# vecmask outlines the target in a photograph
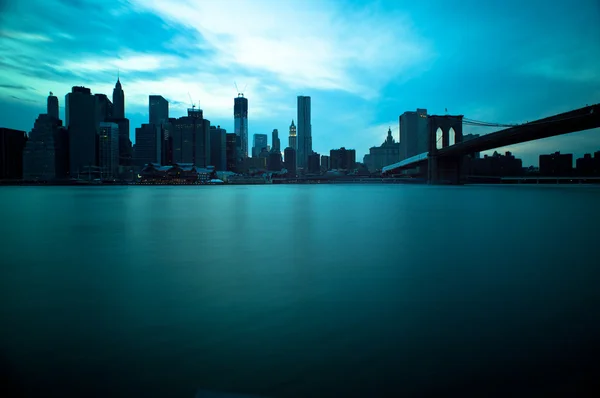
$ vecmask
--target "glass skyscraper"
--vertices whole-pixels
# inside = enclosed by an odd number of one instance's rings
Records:
[[[234,99],[234,131],[237,136],[240,137],[240,147],[238,152],[240,157],[244,158],[248,157],[248,99],[246,98],[240,93],[237,98]]]

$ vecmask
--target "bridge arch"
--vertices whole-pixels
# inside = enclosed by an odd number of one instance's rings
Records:
[[[450,127],[448,133],[448,145],[451,146],[455,144],[456,142],[456,132],[453,127]]]
[[[441,149],[454,144],[461,143],[463,134],[462,123],[463,115],[458,115],[454,116],[448,115],[441,116],[435,115],[428,116],[429,126],[429,147],[430,153],[434,153],[441,147],[438,147],[437,139],[438,130],[441,130],[442,134],[441,143],[442,141]],[[451,144],[450,136],[451,132],[453,135],[453,143]]]
[[[435,134],[435,143],[436,149],[442,149],[443,147],[443,136],[444,134],[442,129],[440,128],[442,127],[438,127]]]

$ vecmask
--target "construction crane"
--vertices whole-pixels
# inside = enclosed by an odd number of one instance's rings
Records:
[[[188,91],[188,95],[191,103],[192,109],[193,111],[195,108],[195,104],[194,104],[190,93]]]

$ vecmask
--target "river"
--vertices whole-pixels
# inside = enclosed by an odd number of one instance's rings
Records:
[[[333,185],[222,186],[0,187],[0,359],[13,388],[27,396],[96,397],[194,397],[199,389],[271,397],[351,397],[449,395],[474,391],[527,396],[545,389],[572,392],[593,377],[589,362],[600,354],[593,346],[600,336],[600,261],[599,256],[600,186],[509,186]]]

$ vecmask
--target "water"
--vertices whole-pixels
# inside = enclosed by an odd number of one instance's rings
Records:
[[[600,336],[598,234],[600,187],[578,186],[474,186],[454,187],[359,185],[289,186],[169,187],[5,187],[0,190],[0,354],[9,379],[27,396],[96,397],[193,397],[198,389],[279,397],[394,396],[450,395],[464,390],[528,396],[543,389],[571,391],[596,376],[588,362],[600,353],[592,348]]]

